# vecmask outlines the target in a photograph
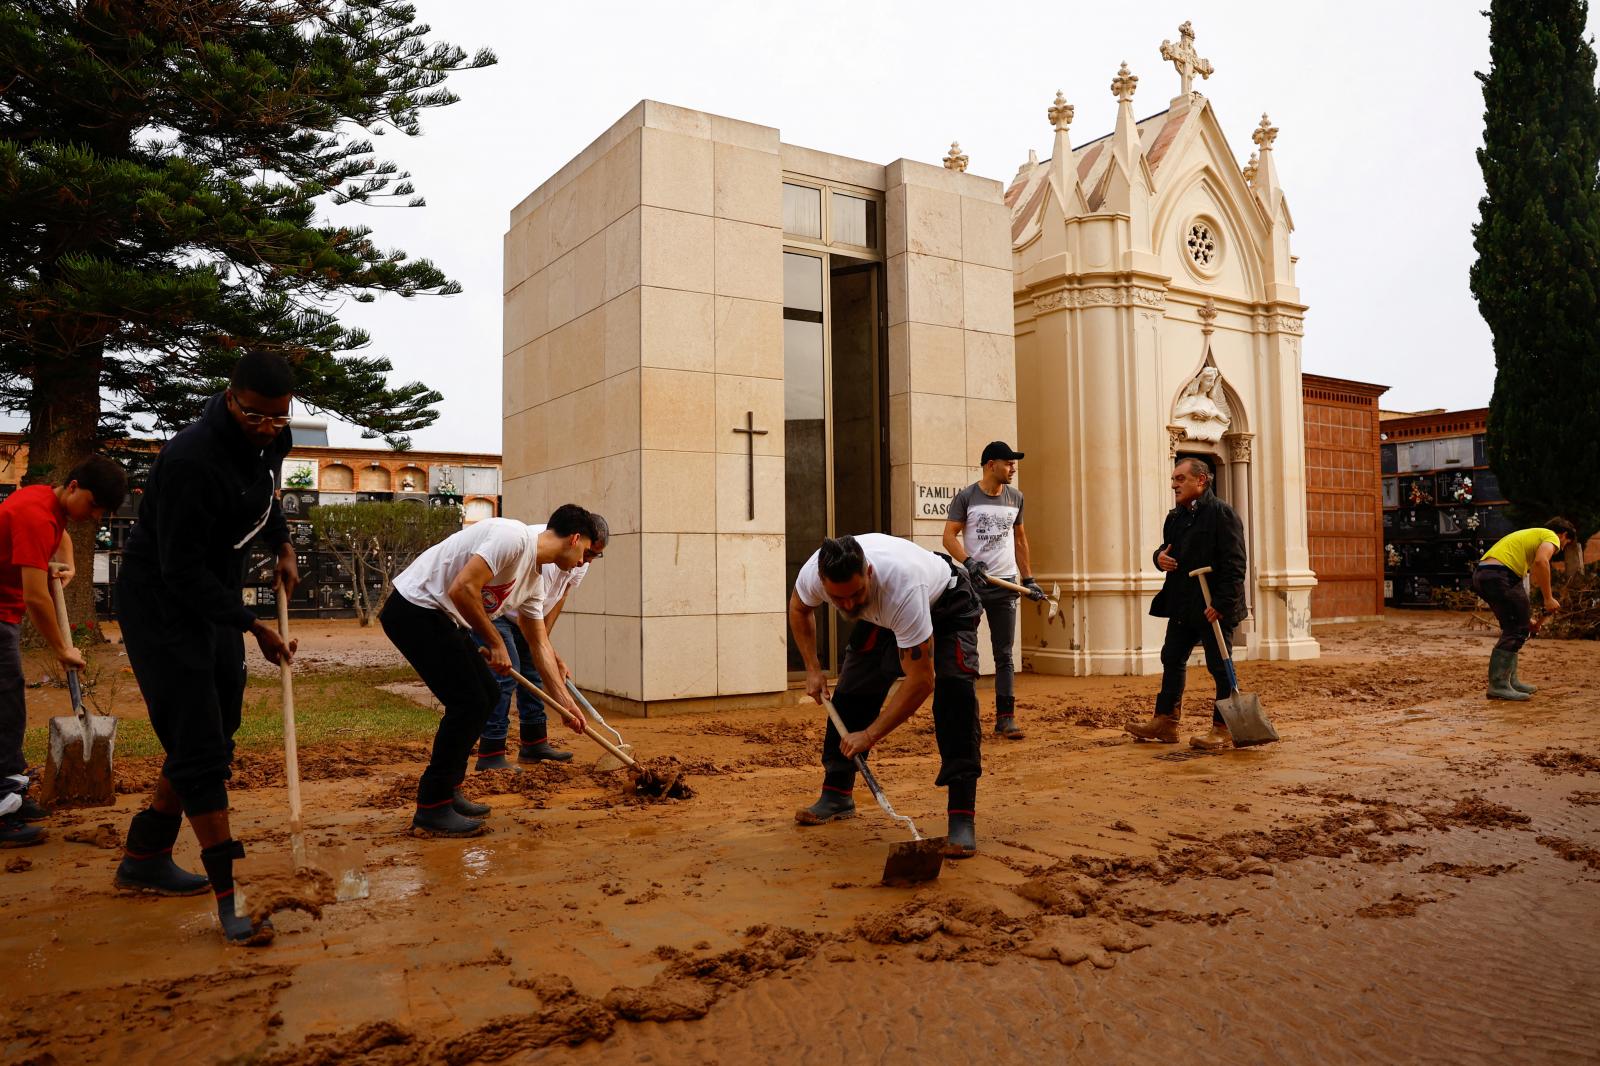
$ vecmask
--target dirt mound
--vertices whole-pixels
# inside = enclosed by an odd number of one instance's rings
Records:
[[[1517,870],[1518,863],[1484,865],[1468,863],[1462,864],[1446,862],[1436,862],[1421,868],[1420,872],[1426,874],[1441,874],[1465,880],[1470,880],[1475,877],[1492,877]]]
[[[426,762],[431,744],[423,741],[378,743],[341,741],[302,747],[298,751],[301,779],[305,781],[334,780],[370,776],[396,763]],[[285,772],[282,754],[261,752],[237,752],[234,759],[228,789],[238,791],[285,786]],[[115,770],[116,792],[123,794],[140,794],[152,791],[160,775],[163,757],[153,756],[118,760]]]
[[[1593,791],[1575,790],[1566,797],[1567,801],[1575,805],[1584,806],[1600,805],[1600,791]]]
[[[336,898],[335,885],[332,876],[324,870],[304,866],[288,876],[265,876],[252,879],[245,889],[250,917],[257,922],[275,913],[291,910],[298,910],[320,919],[323,905],[333,903]]]
[[[1427,812],[1427,818],[1438,828],[1461,826],[1473,828],[1515,828],[1527,825],[1531,822],[1530,817],[1509,807],[1492,802],[1477,794],[1470,794],[1459,798],[1452,807],[1442,812]]]
[[[629,770],[629,780],[624,792],[644,802],[658,802],[668,800],[684,800],[692,798],[695,794],[686,777],[686,769],[676,757],[666,756],[640,762]]]
[[[1359,909],[1355,912],[1357,916],[1374,919],[1415,916],[1422,905],[1439,902],[1439,898],[1432,896],[1411,896],[1401,893],[1394,893],[1389,900],[1368,905]]]
[[[919,942],[941,932],[957,938],[978,938],[993,932],[1014,932],[1022,928],[1023,923],[994,906],[959,896],[931,899],[915,899],[889,912],[862,917],[854,927],[855,934],[869,943],[880,945]]]
[[[25,872],[31,869],[33,865],[32,861],[27,858],[18,856],[10,858],[6,861],[5,870],[8,873],[18,873]]]
[[[1553,851],[1559,856],[1567,861],[1580,863],[1593,870],[1600,870],[1600,851],[1578,842],[1565,838],[1546,835],[1537,837],[1537,842]]]
[[[118,849],[122,847],[120,832],[112,823],[101,823],[92,827],[82,827],[69,830],[63,834],[63,839],[68,842],[81,843],[104,849]]]
[[[1600,758],[1570,749],[1553,747],[1543,750],[1531,756],[1531,762],[1555,773],[1600,773]]]
[[[504,769],[470,773],[462,786],[465,794],[473,798],[496,795],[520,795],[528,798],[532,806],[543,809],[551,795],[563,789],[589,787],[595,780],[588,772],[560,763],[542,762],[517,769]],[[372,792],[358,801],[358,806],[389,809],[413,806],[416,801],[417,777],[410,774],[402,774],[385,781]]]
[[[1150,942],[1135,931],[1122,925],[1095,920],[1054,922],[1042,928],[1033,940],[1019,949],[1019,953],[1026,957],[1072,966],[1087,961],[1097,969],[1108,969],[1116,964],[1112,953],[1125,954],[1150,946]]]
[[[689,1020],[703,1017],[720,997],[768,974],[795,966],[813,957],[826,936],[788,928],[759,925],[745,930],[746,943],[743,947],[711,955],[696,955],[665,945],[656,949],[656,956],[669,961],[669,966],[647,986],[614,988],[607,996],[604,1004],[622,1018],[639,1021]]]

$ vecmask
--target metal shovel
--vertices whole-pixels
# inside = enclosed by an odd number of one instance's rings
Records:
[[[1236,748],[1279,741],[1280,736],[1266,717],[1257,695],[1240,693],[1230,646],[1226,641],[1219,621],[1213,620],[1212,625],[1219,649],[1224,655],[1231,691],[1230,697],[1215,701],[1216,708],[1223,718]],[[1199,580],[1205,604],[1209,609],[1212,603],[1205,575],[1213,571],[1212,567],[1203,567],[1190,572],[1190,576]]]
[[[635,753],[633,747],[624,741],[619,732],[611,727],[569,678],[566,682],[566,687],[579,705],[593,721],[610,733],[614,737],[617,750],[630,757]],[[607,750],[597,760],[593,769],[600,772],[607,772],[623,768],[626,764]]]
[[[926,882],[938,878],[943,866],[943,850],[947,837],[924,838],[917,829],[912,819],[896,812],[863,757],[858,754],[852,758],[855,766],[878,804],[893,820],[904,823],[914,839],[896,846],[887,857],[882,876],[882,883],[893,886],[904,886]],[[830,698],[824,698],[822,703],[841,738],[849,733]]]
[[[113,758],[117,721],[114,717],[91,715],[84,703],[80,677],[76,669],[67,669],[66,680],[74,715],[51,717],[49,724],[46,763],[41,786],[41,796],[45,803],[54,806],[106,806],[115,802]],[[49,580],[61,637],[71,647],[72,637],[62,583],[57,573],[51,572]]]

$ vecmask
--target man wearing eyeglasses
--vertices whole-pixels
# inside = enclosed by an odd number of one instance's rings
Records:
[[[277,495],[282,461],[292,445],[289,424],[294,380],[289,362],[276,354],[250,353],[236,364],[229,387],[207,402],[198,421],[176,434],[162,449],[149,473],[137,520],[124,548],[116,599],[125,649],[166,759],[150,805],[132,818],[116,880],[125,887],[166,895],[195,895],[212,890],[224,938],[233,943],[263,943],[271,939],[271,922],[256,923],[234,911],[233,863],[244,854],[229,827],[227,787],[246,682],[243,639],[249,633],[269,663],[290,662],[296,647],[242,604],[244,553],[257,538],[276,553],[275,575],[289,596],[300,578]],[[171,853],[185,813],[197,836],[206,877],[187,872],[172,863]]]

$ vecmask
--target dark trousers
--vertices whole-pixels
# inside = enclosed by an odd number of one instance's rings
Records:
[[[473,635],[442,611],[413,605],[398,593],[391,592],[378,615],[385,633],[445,708],[434,739],[430,762],[419,780],[417,800],[423,807],[447,802],[465,777],[469,754],[501,693],[496,677],[482,657]]]
[[[1479,565],[1474,571],[1472,588],[1491,608],[1501,628],[1501,635],[1496,645],[1497,650],[1518,652],[1530,636],[1531,606],[1523,580],[1507,567],[1496,565]]]
[[[946,590],[933,606],[935,679],[932,710],[941,765],[934,784],[949,787],[951,809],[971,810],[981,769],[980,727],[975,685],[979,667],[976,633],[982,607],[967,575],[961,570],[955,587]],[[863,730],[876,719],[895,680],[902,675],[894,632],[866,622],[857,622],[848,641],[832,701],[849,731]],[[829,721],[822,750],[825,788],[848,792],[854,785],[854,762],[841,753],[839,734]]]
[[[23,748],[26,723],[25,688],[19,641],[19,623],[0,623],[0,797],[23,790],[24,786],[10,775],[23,775],[26,768]]]
[[[490,755],[504,752],[509,732],[509,711],[514,697],[519,713],[519,741],[526,746],[548,740],[545,706],[540,698],[521,686],[510,674],[497,679],[499,696],[482,731],[482,743],[479,747],[479,755]],[[505,641],[513,669],[538,681],[531,651],[515,620],[502,615],[494,620],[495,627]],[[474,633],[473,639],[480,648],[484,644]]]
[[[1231,696],[1232,686],[1225,657],[1218,646],[1212,625],[1202,619],[1198,624],[1184,619],[1170,618],[1160,655],[1163,671],[1161,688],[1157,697],[1155,714],[1179,718],[1186,681],[1187,662],[1197,643],[1204,648],[1206,665],[1215,682],[1217,700]],[[1214,725],[1224,725],[1224,719],[1213,705],[1212,721]],[[1232,645],[1231,633],[1227,633],[1230,649]]]
[[[1014,659],[1013,652],[1019,608],[1019,593],[985,583],[978,593],[989,624],[991,650],[995,665],[995,700],[997,717],[1013,715],[1015,710],[1014,683]]]

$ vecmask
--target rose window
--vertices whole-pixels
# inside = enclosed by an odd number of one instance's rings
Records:
[[[1187,252],[1195,265],[1204,268],[1209,268],[1214,265],[1217,254],[1217,243],[1216,238],[1209,225],[1201,220],[1191,224],[1186,239]]]

